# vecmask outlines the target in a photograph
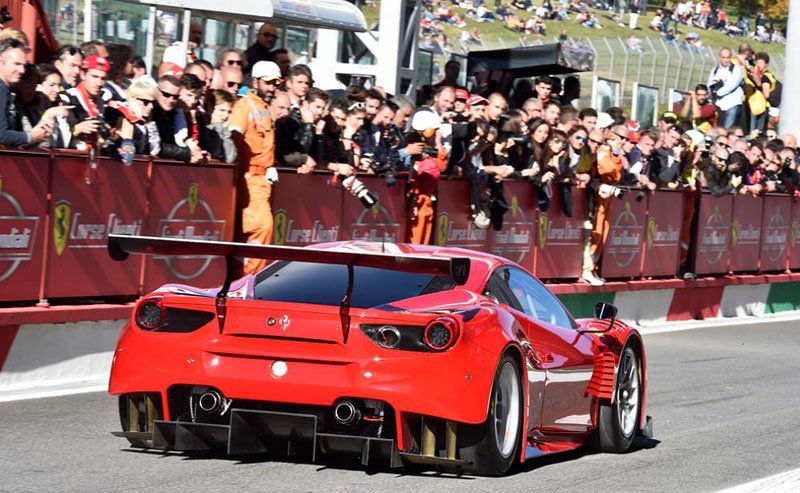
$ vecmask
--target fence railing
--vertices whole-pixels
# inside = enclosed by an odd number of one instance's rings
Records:
[[[583,107],[591,104],[592,76],[621,80],[623,89],[620,105],[628,111],[632,104],[632,85],[636,83],[659,88],[662,99],[659,106],[666,107],[666,96],[670,89],[685,91],[692,90],[698,83],[706,83],[711,70],[718,62],[718,47],[703,46],[699,48],[690,47],[683,43],[669,43],[663,39],[656,39],[644,36],[636,36],[635,40],[612,37],[578,39],[567,42],[581,43],[591,48],[595,55],[595,64],[593,72],[580,73],[582,91],[580,100]],[[441,78],[445,61],[450,57],[461,58],[470,51],[517,47],[558,42],[558,38],[530,37],[526,40],[521,38],[512,42],[498,38],[494,40],[484,40],[482,45],[468,44],[455,40],[450,51],[438,45],[432,47],[436,64],[432,76],[434,82]],[[786,61],[782,49],[780,53],[771,53],[770,69],[781,80]],[[728,46],[733,49],[746,38],[731,38]]]

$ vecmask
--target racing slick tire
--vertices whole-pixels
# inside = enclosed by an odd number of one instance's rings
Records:
[[[623,453],[629,450],[639,426],[639,416],[642,399],[642,379],[641,360],[633,347],[626,345],[620,357],[614,393],[614,404],[601,404],[598,413],[598,427],[595,432],[594,443],[596,449],[602,452]]]
[[[491,391],[487,418],[484,423],[477,425],[462,425],[463,432],[459,438],[460,447],[459,452],[461,459],[472,463],[465,472],[481,475],[494,476],[503,475],[510,468],[518,454],[520,438],[522,430],[522,408],[523,394],[518,363],[510,354],[506,354],[500,361],[496,371]]]

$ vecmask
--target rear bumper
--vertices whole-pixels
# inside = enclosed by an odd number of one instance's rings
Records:
[[[277,339],[260,339],[208,334],[160,334],[128,329],[121,339],[114,357],[108,392],[114,395],[157,391],[166,403],[168,389],[175,385],[202,385],[216,388],[228,398],[261,401],[328,406],[345,397],[386,401],[398,413],[416,413],[475,425],[485,420],[493,376],[499,355],[486,350],[464,337],[451,349],[440,354],[382,349],[357,330],[353,330],[347,344]],[[276,362],[280,362],[285,372],[275,372]],[[164,419],[173,419],[165,409]]]

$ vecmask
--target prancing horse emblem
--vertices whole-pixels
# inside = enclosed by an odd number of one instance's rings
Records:
[[[279,322],[283,330],[286,331],[290,325],[290,320],[288,316],[289,315],[284,315],[280,320]]]

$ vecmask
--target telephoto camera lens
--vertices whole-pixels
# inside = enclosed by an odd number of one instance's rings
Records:
[[[364,184],[354,176],[350,176],[342,181],[342,186],[361,201],[365,208],[371,208],[377,201],[376,196],[366,188]]]

